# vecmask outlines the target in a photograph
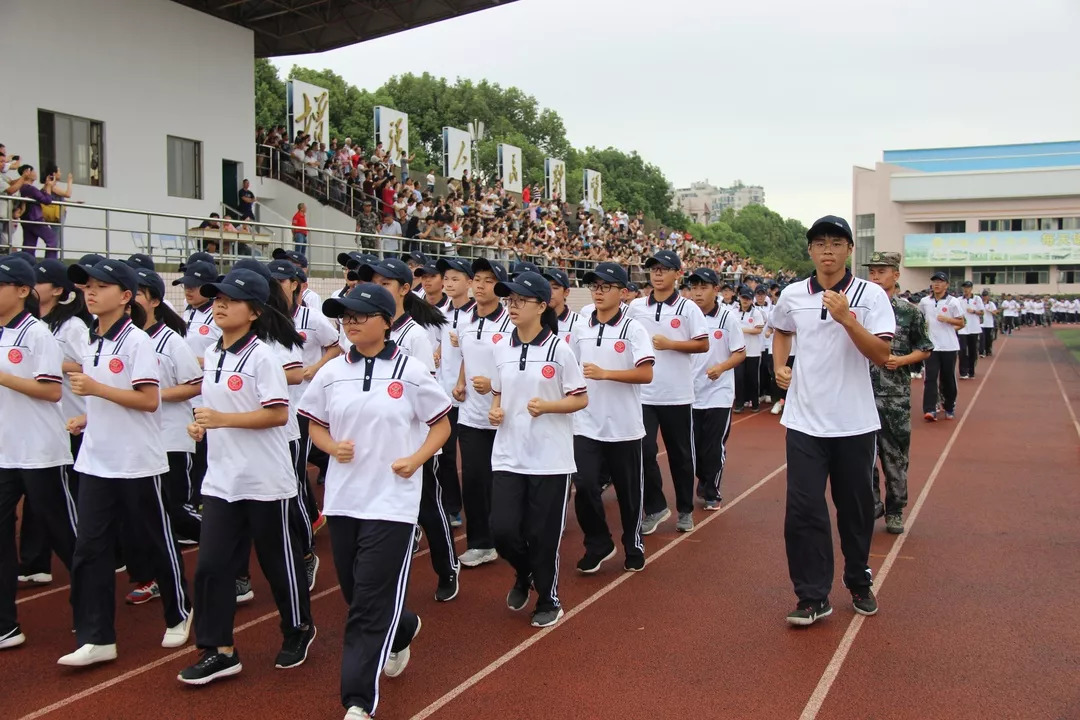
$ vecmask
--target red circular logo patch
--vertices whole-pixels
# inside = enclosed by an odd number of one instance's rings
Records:
[[[307,336],[306,332],[302,331],[298,333],[302,340],[306,342],[307,338]]]
[[[22,362],[23,356],[22,351],[12,348],[14,349],[9,350],[8,357],[9,362],[13,364],[18,364]]]
[[[124,367],[124,363],[118,358],[113,358],[109,363],[109,368],[112,373],[117,374],[123,371]]]
[[[203,326],[200,326],[198,332],[202,335],[207,335],[210,333],[209,326],[205,325],[201,325]]]
[[[502,335],[498,333],[492,335],[492,342],[494,343],[498,343],[503,337],[503,335]]]
[[[565,340],[565,341],[568,345],[571,341],[571,334],[567,334]]]
[[[680,319],[676,318],[673,318],[670,322],[670,326],[673,328],[679,328],[681,324],[681,323]]]
[[[232,391],[239,391],[243,386],[243,378],[237,375],[233,375],[228,379],[227,384],[228,388]]]
[[[617,353],[623,353],[626,348],[625,342],[621,341],[618,341],[614,344],[614,348]]]
[[[399,382],[396,381],[389,384],[387,391],[390,397],[396,399],[401,397],[403,393],[403,385]]]
[[[855,311],[850,311],[850,313],[853,318],[857,319],[857,315],[856,315]]]
[[[550,365],[545,365],[542,370],[542,374],[545,378],[550,379],[555,376],[555,370],[554,366]]]
[[[720,329],[714,331],[714,338],[718,340],[723,338],[723,334],[722,330],[718,330]]]

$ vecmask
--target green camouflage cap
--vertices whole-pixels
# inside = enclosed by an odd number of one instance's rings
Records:
[[[897,252],[883,252],[875,251],[872,255],[869,261],[863,264],[865,267],[876,266],[888,266],[900,270],[901,254]]]

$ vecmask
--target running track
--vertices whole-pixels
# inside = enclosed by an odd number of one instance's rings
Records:
[[[833,590],[834,616],[807,630],[788,629],[782,617],[794,606],[783,553],[784,461],[782,429],[769,414],[735,416],[721,514],[694,513],[699,527],[688,536],[673,533],[674,517],[646,541],[649,563],[644,573],[626,574],[615,559],[592,577],[575,573],[582,538],[570,511],[563,545],[561,595],[569,614],[554,629],[536,631],[503,604],[512,574],[504,563],[464,571],[460,597],[446,606],[434,602],[435,578],[426,554],[415,558],[409,603],[425,620],[408,669],[399,679],[383,679],[380,718],[472,717],[483,718],[889,718],[1080,718],[1080,629],[1074,619],[1080,590],[1080,476],[1079,367],[1047,330],[1027,329],[999,342],[996,358],[979,362],[979,380],[961,382],[957,421],[928,425],[915,420],[907,534],[894,539],[879,524],[871,555],[882,612],[870,619],[856,616],[838,579]],[[173,652],[158,647],[163,626],[159,602],[132,608],[121,604],[126,586],[118,587],[119,662],[82,671],[60,669],[54,660],[74,648],[65,576],[59,572],[52,588],[21,589],[18,608],[28,644],[0,654],[0,718],[156,718],[257,717],[341,718],[337,680],[344,609],[329,559],[328,537],[321,535],[317,545],[323,564],[312,603],[319,634],[306,665],[294,671],[274,670],[271,663],[281,641],[269,589],[256,573],[256,600],[237,611],[237,643],[245,665],[242,676],[199,689],[182,687],[174,675],[196,657],[192,646]],[[190,579],[196,554],[185,554]]]

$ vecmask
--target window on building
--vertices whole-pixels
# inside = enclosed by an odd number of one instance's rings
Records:
[[[1080,265],[1076,265],[1072,266],[1059,266],[1058,282],[1062,284],[1080,284]]]
[[[1056,230],[1061,229],[1061,224],[1062,218],[1041,218],[1039,221],[1040,225],[1039,230]]]
[[[855,269],[857,276],[864,279],[868,278],[868,269],[862,265],[873,255],[875,248],[875,228],[876,216],[872,214],[856,215],[855,259],[857,263]]]
[[[1075,230],[1080,228],[1080,217],[1067,217],[1062,219],[1062,229]]]
[[[1049,266],[1012,266],[1006,268],[1006,282],[1010,284],[1045,284],[1049,282]]]
[[[1005,284],[1007,275],[1006,267],[988,267],[986,268],[973,268],[973,281],[981,285],[986,285]]]
[[[201,172],[202,168],[201,155],[201,142],[193,140],[167,136],[167,162],[168,192],[169,196],[193,199],[202,199],[202,193]]]
[[[962,233],[966,232],[966,222],[961,220],[962,221],[957,221],[935,222],[934,234]]]
[[[944,272],[948,277],[949,286],[952,288],[959,288],[966,279],[965,267],[949,267],[947,268],[938,268],[933,272]]]
[[[38,109],[39,161],[41,166],[37,169],[41,175],[49,165],[56,164],[66,182],[67,172],[72,174],[74,183],[99,187],[104,186],[103,123],[89,119]]]

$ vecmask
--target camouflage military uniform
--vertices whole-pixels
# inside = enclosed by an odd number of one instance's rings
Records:
[[[379,220],[375,212],[362,213],[357,218],[357,223],[356,230],[362,233],[366,233],[374,235],[378,232]],[[364,249],[373,249],[377,247],[377,239],[362,236],[358,238],[360,247]]]
[[[871,375],[881,427],[877,435],[878,456],[886,481],[885,514],[898,514],[907,506],[907,476],[911,432],[910,387],[910,368],[905,366],[893,371],[871,365]],[[916,350],[931,351],[932,347],[925,318],[918,307],[898,297],[892,297],[892,302],[896,323],[896,332],[892,341],[891,354],[897,357],[904,356]],[[880,505],[880,475],[875,465],[874,496],[876,506]]]

